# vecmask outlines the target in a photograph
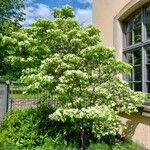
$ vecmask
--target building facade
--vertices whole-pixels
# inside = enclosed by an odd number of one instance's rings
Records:
[[[93,0],[93,25],[100,29],[101,33],[101,38],[103,45],[114,48],[117,56],[121,60],[126,62],[133,66],[130,75],[125,77],[125,80],[127,80],[131,88],[136,91],[140,91],[150,93],[150,0]],[[122,132],[123,135],[133,137],[134,140],[141,145],[141,150],[150,150],[150,100],[145,100],[142,111],[138,113],[129,116],[122,114],[122,119],[128,128]]]

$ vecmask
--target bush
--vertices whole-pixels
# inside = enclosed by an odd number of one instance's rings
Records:
[[[11,113],[13,114],[8,114],[6,115],[0,128],[0,150],[77,150],[78,148],[77,137],[78,139],[78,131],[75,130],[69,120],[66,123],[58,122],[51,121],[48,117],[48,115],[54,112],[54,109],[50,107],[46,106],[42,106],[37,108],[32,108],[24,110],[16,110]],[[128,141],[122,144],[114,145],[109,141],[114,141],[113,137],[107,137],[104,139],[107,144],[102,142],[95,139],[91,133],[89,133],[88,140],[89,143],[86,144],[86,149],[89,150],[135,150],[139,149],[137,147],[132,141]]]
[[[76,131],[73,124],[69,120],[64,123],[63,122],[51,121],[48,116],[54,112],[54,108],[53,108],[46,106],[41,106],[41,107],[22,110],[14,110],[11,114],[7,114],[4,118],[3,122],[0,128],[0,150],[12,150],[28,148],[29,149],[39,146],[44,146],[48,144],[44,144],[44,140],[48,138],[49,137],[56,140],[58,146],[58,141],[62,143],[60,145],[65,142],[67,145],[71,143],[72,144],[76,145],[78,137],[78,131]],[[55,144],[51,142],[52,146]],[[91,137],[92,139],[92,134]]]
[[[46,106],[41,106],[37,108],[33,108],[22,110],[14,110],[11,114],[7,114],[4,118],[3,122],[0,128],[0,150],[5,150],[28,149],[30,150],[38,146],[47,146],[51,145],[52,148],[56,145],[61,145],[59,146],[65,145],[61,143],[66,143],[66,145],[70,144],[70,143],[75,146],[76,146],[78,137],[78,132],[74,127],[74,126],[69,120],[64,123],[63,122],[51,121],[48,116],[54,112],[54,108],[53,108]],[[53,138],[53,142],[51,141],[48,145],[47,139],[46,141],[44,140],[48,138],[49,140]],[[92,140],[92,136],[91,134],[91,138]]]
[[[6,115],[0,129],[0,149],[7,150],[18,149],[22,149],[27,147],[31,149],[33,147],[44,144],[43,143],[45,138],[49,135],[53,136],[54,134],[55,136],[55,122],[51,122],[48,117],[48,115],[54,112],[54,109],[46,106],[42,106],[37,108],[32,108],[24,110],[16,110],[11,113],[13,114],[10,114]]]

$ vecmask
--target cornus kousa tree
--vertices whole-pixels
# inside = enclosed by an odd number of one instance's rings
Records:
[[[91,26],[80,26],[74,18],[72,10],[68,5],[63,8],[54,10],[54,21],[46,20],[39,20],[30,25],[28,28],[22,29],[18,32],[11,35],[11,37],[3,37],[2,42],[3,46],[8,45],[7,49],[10,56],[4,59],[11,66],[10,73],[17,77],[21,76],[21,81],[28,86],[28,92],[41,92],[43,88],[49,90],[51,94],[51,99],[58,101],[62,104],[49,118],[56,121],[65,122],[70,121],[75,125],[69,129],[74,128],[80,134],[80,149],[84,149],[87,135],[90,131],[99,139],[108,135],[115,135],[121,127],[121,122],[119,121],[118,114],[123,112],[129,114],[132,112],[136,111],[138,106],[141,105],[144,99],[144,95],[138,92],[134,92],[129,88],[127,83],[119,78],[118,74],[125,74],[129,72],[131,68],[130,66],[116,59],[113,49],[107,48],[101,45],[99,33],[99,30]]]

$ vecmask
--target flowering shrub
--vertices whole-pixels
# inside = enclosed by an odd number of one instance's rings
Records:
[[[81,26],[76,22],[71,8],[67,6],[65,7],[54,11],[54,21],[44,20],[39,20],[32,24],[27,28],[23,29],[16,33],[13,33],[11,37],[2,37],[2,44],[6,46],[10,56],[6,58],[6,61],[11,64],[12,70],[18,68],[15,76],[21,76],[21,81],[28,86],[27,92],[41,92],[44,87],[51,92],[51,99],[59,101],[64,105],[59,108],[52,114],[48,117],[52,120],[65,122],[67,119],[74,123],[74,127],[80,134],[80,140],[79,144],[82,149],[84,149],[88,126],[92,127],[91,132],[95,134],[96,137],[100,139],[104,136],[111,135],[115,135],[121,127],[122,125],[118,118],[118,114],[124,112],[129,114],[132,112],[137,111],[137,107],[143,103],[144,95],[139,92],[135,92],[131,90],[126,82],[121,80],[117,75],[120,74],[128,73],[132,67],[115,58],[114,49],[103,47],[100,41],[99,30],[90,25],[85,27]]]

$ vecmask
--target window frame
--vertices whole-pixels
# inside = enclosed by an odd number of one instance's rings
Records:
[[[150,83],[150,81],[149,81],[147,81],[147,65],[148,65],[146,61],[147,59],[147,52],[146,48],[149,47],[150,47],[150,37],[148,40],[147,36],[146,21],[146,9],[149,8],[150,8],[150,3],[142,7],[133,13],[124,21],[123,22],[123,59],[126,63],[127,61],[127,53],[131,52],[132,56],[135,49],[140,49],[141,53],[141,70],[142,80],[141,78],[142,86],[142,92],[148,92],[148,85],[147,87],[148,82]],[[135,43],[134,39],[133,30],[133,21],[135,16],[138,15],[139,12],[141,17],[140,23],[141,21],[141,34],[140,32],[141,38],[141,42],[139,42]],[[127,41],[127,27],[130,20],[132,23],[132,39],[132,43],[131,45],[129,44],[128,46],[129,41]],[[149,99],[144,102],[148,102],[150,105],[150,99]],[[123,78],[129,82],[129,80],[127,80],[127,76],[126,76]],[[134,77],[130,83],[133,83],[135,81],[134,79]],[[134,89],[133,85],[132,84],[132,89]],[[132,75],[133,77],[133,73],[132,71]]]

